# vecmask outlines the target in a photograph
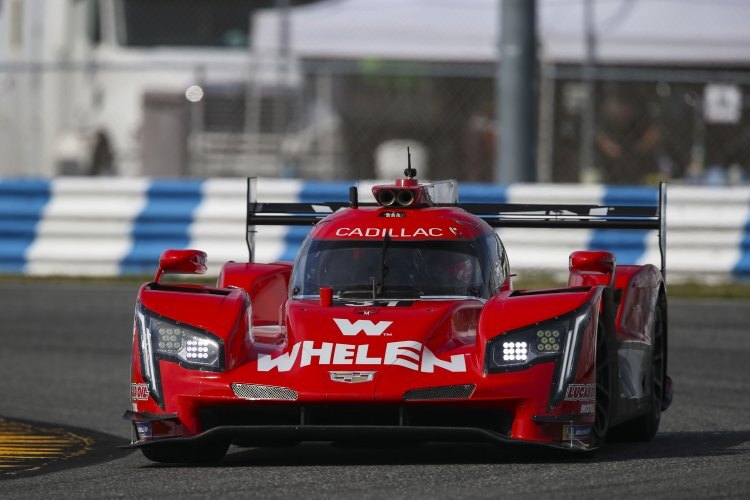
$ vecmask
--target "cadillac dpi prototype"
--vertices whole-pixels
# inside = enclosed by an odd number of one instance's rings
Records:
[[[162,282],[168,273],[205,273],[206,254],[197,250],[166,250],[154,280],[141,286],[136,303],[132,352],[131,408],[124,416],[133,423],[133,446],[156,462],[220,461],[230,444],[241,446],[288,445],[310,440],[349,444],[439,441],[483,441],[532,444],[579,451],[596,449],[609,437],[649,441],[657,432],[661,414],[672,400],[671,381],[667,375],[667,303],[664,276],[666,191],[661,186],[658,206],[459,204],[454,182],[419,183],[410,167],[404,178],[372,188],[376,204],[359,204],[356,188],[351,189],[349,203],[256,203],[254,179],[248,180],[248,263],[227,262],[214,286]],[[514,290],[508,258],[495,227],[652,229],[659,232],[662,265],[616,265],[614,254],[604,251],[576,251],[570,255],[567,287],[529,291]],[[294,263],[253,263],[255,225],[313,225]]]

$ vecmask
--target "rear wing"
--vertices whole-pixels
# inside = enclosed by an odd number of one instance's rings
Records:
[[[568,204],[559,205],[543,204],[471,203],[437,204],[444,206],[457,206],[480,218],[494,228],[559,228],[656,230],[658,234],[662,276],[666,277],[666,183],[659,184],[658,202],[656,206],[633,205],[629,206]],[[350,206],[350,202],[290,203],[262,203],[256,201],[256,178],[247,178],[247,239],[250,261],[253,261],[255,225],[313,225],[327,216],[339,210]],[[377,206],[373,203],[361,203],[360,206]]]

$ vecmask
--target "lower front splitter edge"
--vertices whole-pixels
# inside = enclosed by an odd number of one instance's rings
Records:
[[[275,441],[339,441],[414,442],[485,442],[504,445],[541,446],[575,452],[583,452],[591,450],[558,443],[512,439],[504,435],[484,429],[467,427],[363,426],[338,426],[315,425],[293,426],[222,426],[213,428],[194,436],[156,439],[136,442],[124,447],[131,448],[158,447],[176,447],[205,444],[221,440],[232,442],[238,439],[245,443],[255,440],[259,443],[267,443]]]

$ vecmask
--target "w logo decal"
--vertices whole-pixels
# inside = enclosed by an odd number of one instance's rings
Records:
[[[390,321],[380,321],[376,323],[369,320],[359,320],[352,322],[346,319],[333,318],[343,335],[350,336],[354,336],[363,331],[368,336],[374,336],[383,335],[384,331],[394,322]]]

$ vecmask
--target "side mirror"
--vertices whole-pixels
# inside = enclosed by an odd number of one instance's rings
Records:
[[[158,282],[162,275],[167,274],[204,274],[207,270],[206,264],[207,254],[203,251],[191,249],[180,250],[174,249],[167,249],[161,255],[159,261],[159,268],[153,281]]]

